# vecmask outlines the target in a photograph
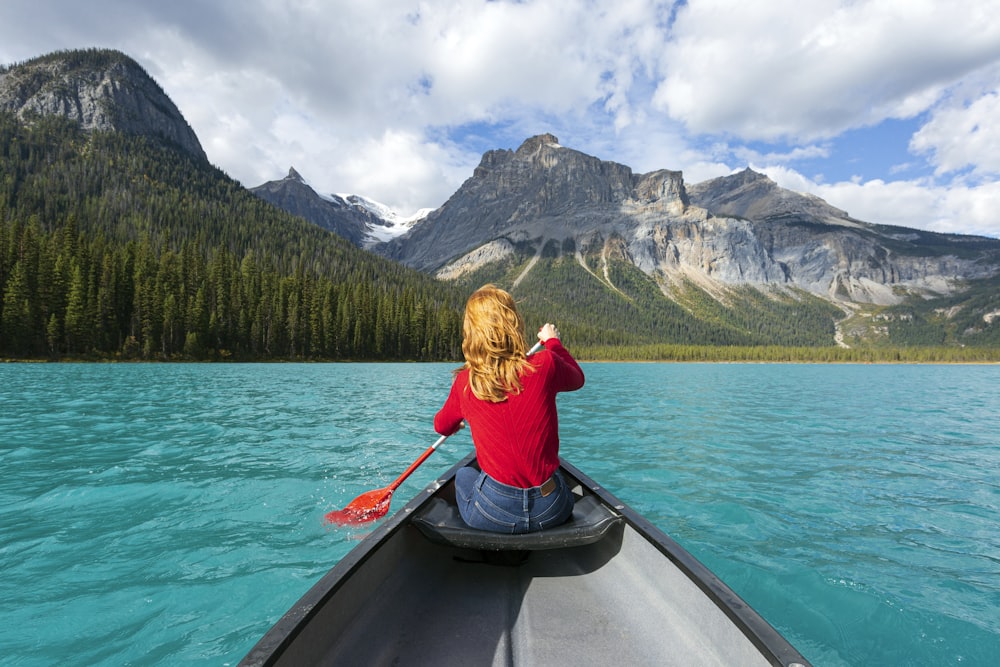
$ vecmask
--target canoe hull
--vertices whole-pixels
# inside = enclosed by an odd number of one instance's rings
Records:
[[[437,496],[447,495],[455,470],[473,460],[469,457],[386,521],[330,571],[274,626],[246,657],[241,665],[556,665],[560,664],[711,665],[807,665],[805,659],[727,586],[676,543],[567,462],[562,464],[564,472],[581,491],[592,495],[622,518],[598,540],[577,546],[501,552],[434,543],[413,522]]]

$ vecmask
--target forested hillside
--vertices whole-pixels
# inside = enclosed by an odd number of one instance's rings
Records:
[[[134,359],[454,359],[459,356],[462,297],[457,289],[358,249],[337,236],[264,203],[220,171],[172,147],[146,138],[111,132],[84,132],[78,124],[60,117],[40,117],[25,125],[9,114],[0,114],[0,357],[60,358],[65,356]]]

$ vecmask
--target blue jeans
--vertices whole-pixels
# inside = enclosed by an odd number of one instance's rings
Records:
[[[569,518],[573,511],[574,497],[559,472],[555,472],[556,489],[544,497],[539,487],[523,489],[498,482],[479,470],[467,466],[458,470],[455,477],[456,499],[460,514],[469,527],[498,533],[517,534],[537,531],[562,524]]]

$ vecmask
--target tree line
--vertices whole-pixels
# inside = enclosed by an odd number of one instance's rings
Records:
[[[0,354],[11,357],[80,358],[92,357],[153,360],[204,359],[454,359],[460,353],[459,314],[455,306],[442,304],[413,286],[386,285],[360,280],[338,282],[300,270],[284,276],[251,253],[239,258],[223,249],[208,253],[194,241],[182,242],[179,251],[154,252],[150,239],[119,244],[77,233],[72,222],[50,234],[33,224],[8,223],[0,226],[0,270],[3,299],[0,314]]]
[[[769,345],[757,346],[720,346],[654,344],[650,345],[604,346],[584,345],[574,349],[574,353],[585,359],[593,361],[700,362],[797,363],[1000,363],[1000,347],[959,347],[929,346],[900,347],[894,346],[846,348],[833,346],[805,347]]]

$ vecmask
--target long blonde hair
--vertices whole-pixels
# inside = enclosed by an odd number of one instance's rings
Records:
[[[503,402],[510,393],[516,394],[523,389],[520,379],[521,373],[534,369],[527,361],[523,319],[517,309],[513,297],[507,292],[489,283],[476,291],[467,300],[463,325],[463,338],[462,349],[466,362],[464,368],[469,368],[469,385],[476,398],[491,402]]]

